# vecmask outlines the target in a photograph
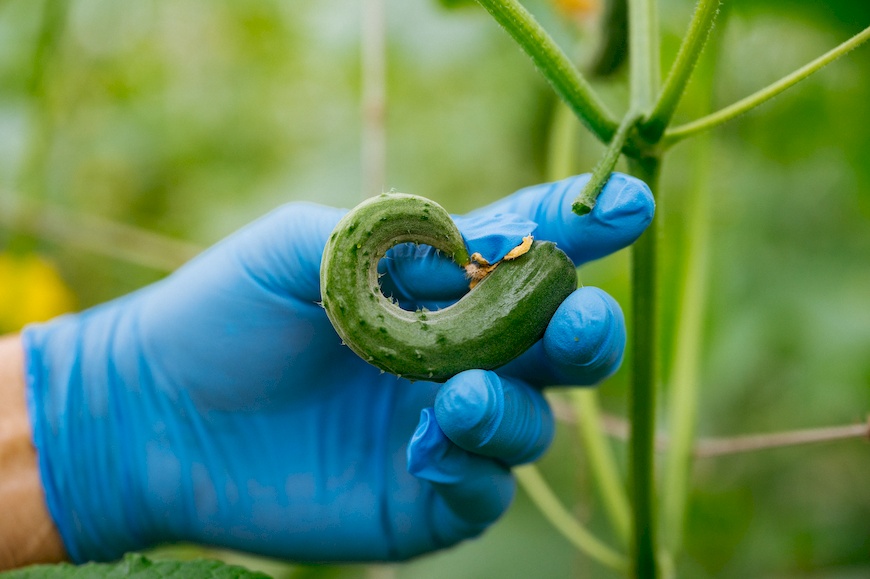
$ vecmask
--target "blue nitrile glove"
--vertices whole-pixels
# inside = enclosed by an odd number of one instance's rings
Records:
[[[542,341],[499,372],[468,371],[442,385],[398,379],[365,363],[341,343],[319,305],[319,268],[325,240],[344,211],[310,204],[291,203],[224,240],[164,280],[103,306],[27,328],[24,333],[29,405],[47,504],[73,561],[104,560],[163,542],[194,541],[301,561],[398,560],[441,548],[480,533],[506,510],[515,488],[508,466],[535,459],[547,448],[553,433],[552,416],[538,388],[547,384],[593,384],[615,371],[625,343],[624,321],[617,305],[603,291],[584,287],[570,296],[555,315]],[[630,177],[613,176],[591,215],[576,217],[569,210],[586,177],[530,188],[460,221],[471,248],[494,260],[511,247],[537,223],[536,238],[555,240],[578,264],[624,247],[638,237],[654,214],[649,189]],[[391,289],[406,303],[448,301],[464,291],[466,283],[457,267],[431,252],[409,259],[417,251],[401,245],[386,262]]]

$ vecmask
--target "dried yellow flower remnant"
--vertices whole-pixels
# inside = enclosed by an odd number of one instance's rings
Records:
[[[528,252],[531,247],[533,239],[532,235],[525,236],[521,244],[509,251],[500,261],[490,264],[480,253],[476,252],[471,255],[471,260],[469,264],[465,266],[466,274],[470,281],[469,287],[472,289],[490,273],[503,261],[515,259]]]
[[[533,239],[533,235],[529,235],[524,237],[522,243],[513,249],[504,256],[503,260],[511,260],[521,256],[528,252],[531,247]]]
[[[472,289],[490,273],[497,267],[500,262],[496,262],[495,264],[482,264],[472,260],[466,267],[465,265],[466,275],[470,280],[469,287]]]

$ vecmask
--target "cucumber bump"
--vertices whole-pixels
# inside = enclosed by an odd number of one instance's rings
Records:
[[[322,304],[331,323],[345,344],[361,357],[382,370],[413,380],[445,381],[459,372],[470,369],[494,369],[512,360],[540,339],[550,319],[564,299],[576,289],[576,271],[570,259],[551,242],[534,242],[528,252],[510,261],[504,261],[457,302],[440,310],[405,311],[383,294],[378,283],[378,262],[392,246],[407,242],[426,244],[438,249],[462,267],[471,261],[462,236],[448,213],[437,203],[419,196],[397,193],[386,193],[367,200],[346,214],[333,231],[325,247],[320,272]]]

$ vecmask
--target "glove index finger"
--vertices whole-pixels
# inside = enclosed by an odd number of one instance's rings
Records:
[[[641,235],[653,218],[655,203],[648,185],[635,178],[621,173],[613,173],[602,191],[592,212],[581,217],[572,212],[572,204],[590,178],[588,174],[572,177],[559,181],[525,188],[508,197],[471,213],[468,217],[478,218],[503,213],[513,213],[537,223],[536,239],[554,241],[577,265],[606,256],[630,245]]]

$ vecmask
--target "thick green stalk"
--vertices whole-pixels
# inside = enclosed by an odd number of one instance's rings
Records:
[[[632,274],[632,378],[629,407],[632,429],[629,444],[629,491],[634,512],[633,544],[632,548],[634,576],[654,579],[658,577],[657,546],[655,508],[654,453],[656,396],[658,380],[657,315],[656,269],[657,265],[657,220],[655,219],[633,247]],[[659,64],[659,45],[656,0],[629,0],[629,27],[631,111],[644,115],[652,108],[660,77]],[[656,192],[659,169],[659,158],[630,159],[630,172],[647,183],[652,191]]]
[[[776,82],[731,105],[711,114],[691,122],[666,131],[664,141],[666,145],[671,145],[685,138],[722,124],[758,106],[771,99],[862,44],[870,38],[870,26],[861,32],[825,54]]]
[[[631,530],[631,513],[630,506],[613,452],[603,432],[597,390],[588,388],[572,390],[570,394],[578,421],[578,430],[592,475],[601,494],[606,511],[619,538],[626,545],[630,544]]]
[[[531,59],[561,99],[565,101],[587,128],[604,142],[609,142],[617,128],[617,122],[570,59],[527,10],[516,0],[477,0],[511,36]]]
[[[678,105],[714,24],[721,0],[699,0],[687,33],[682,42],[676,58],[673,64],[654,108],[640,130],[645,138],[652,142],[657,142],[662,136]]]
[[[562,505],[534,465],[525,465],[514,469],[514,473],[518,481],[541,512],[554,527],[579,550],[585,553],[600,563],[621,572],[628,570],[628,561],[620,554],[599,540],[577,521]]]
[[[632,381],[629,404],[631,431],[629,443],[629,486],[634,514],[633,545],[634,573],[635,577],[658,578],[655,506],[654,451],[657,388],[658,384],[657,255],[658,219],[654,219],[646,231],[633,246],[632,261],[632,305],[633,309],[631,338],[632,366]],[[630,160],[630,172],[647,183],[654,192],[658,189],[659,159]]]

